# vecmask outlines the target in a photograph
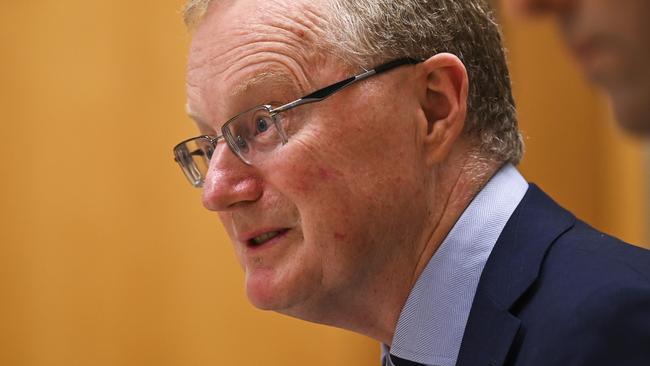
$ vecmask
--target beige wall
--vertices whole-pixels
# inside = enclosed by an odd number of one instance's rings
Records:
[[[182,0],[151,1],[101,0],[32,0],[5,2],[0,17],[0,167],[0,365],[159,365],[374,365],[378,358],[377,343],[359,336],[253,309],[244,298],[241,273],[215,216],[201,209],[198,192],[188,187],[171,159],[171,145],[195,132],[183,111],[185,51],[188,39],[178,16]],[[643,225],[640,191],[646,184],[641,178],[639,149],[611,136],[602,100],[590,89],[582,85],[546,30],[509,28],[514,75],[522,122],[529,138],[523,171],[583,217],[627,239],[640,241]]]

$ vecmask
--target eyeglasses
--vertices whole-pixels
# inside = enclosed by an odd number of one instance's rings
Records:
[[[270,105],[260,105],[236,115],[221,126],[221,135],[204,135],[191,138],[176,145],[173,149],[175,160],[180,166],[184,174],[194,187],[202,187],[208,170],[209,164],[218,142],[224,139],[231,151],[237,155],[246,165],[253,165],[270,152],[287,143],[288,139],[286,132],[279,114],[302,105],[321,101],[351,85],[374,75],[378,75],[400,66],[419,63],[420,61],[410,58],[401,58],[381,65],[357,75],[322,88],[294,101],[274,108]]]

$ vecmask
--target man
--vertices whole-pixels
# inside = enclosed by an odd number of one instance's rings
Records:
[[[529,186],[514,167],[523,153],[505,60],[497,27],[483,1],[305,0],[199,0],[188,3],[186,17],[194,29],[187,76],[188,110],[203,135],[179,143],[174,150],[176,160],[193,186],[203,188],[203,206],[218,213],[244,270],[248,298],[256,307],[365,334],[384,344],[384,365],[638,365],[650,360],[650,254],[591,229],[555,204],[534,185]]]
[[[618,121],[627,130],[646,137],[650,136],[650,57],[650,0],[626,0],[622,1],[600,0],[508,0],[507,3],[514,12],[531,15],[551,14],[555,15],[565,39],[587,75],[607,92],[611,98],[614,111]]]

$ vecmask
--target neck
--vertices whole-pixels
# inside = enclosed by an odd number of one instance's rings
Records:
[[[460,217],[471,202],[504,163],[488,159],[477,153],[465,153],[462,157],[450,158],[445,164],[434,171],[433,197],[430,201],[432,205],[427,230],[425,230],[410,264],[411,271],[401,284],[401,288],[396,293],[399,300],[391,309],[387,309],[386,318],[390,320],[382,330],[379,340],[386,344],[391,345],[399,316],[410,292],[420,275]]]

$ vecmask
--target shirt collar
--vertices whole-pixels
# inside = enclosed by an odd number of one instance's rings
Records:
[[[483,268],[501,232],[528,188],[528,184],[514,166],[506,164],[498,171],[472,201],[460,217],[420,275],[407,300],[398,320],[391,347],[382,344],[382,354],[383,364],[388,365],[385,355],[388,351],[401,358],[429,365],[451,366],[455,365],[467,321],[473,300]]]

